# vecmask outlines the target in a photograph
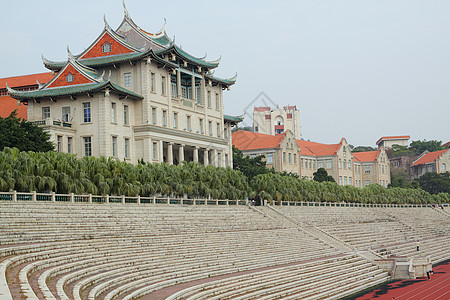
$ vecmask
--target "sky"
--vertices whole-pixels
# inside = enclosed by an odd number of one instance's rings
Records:
[[[231,115],[248,114],[241,126],[251,125],[252,105],[261,106],[268,102],[273,106],[296,105],[300,112],[302,139],[325,143],[338,143],[343,136],[351,145],[374,145],[381,136],[410,135],[412,140],[450,140],[450,1],[383,0],[371,1],[360,0],[260,1],[218,1],[212,0],[170,1],[126,0],[128,11],[135,22],[146,31],[157,32],[167,19],[166,33],[192,55],[214,60],[222,56],[221,64],[215,71],[216,77],[229,78],[238,73],[237,83],[228,91],[224,91],[224,113]],[[51,0],[33,1],[29,0],[13,1],[0,0],[3,13],[1,19],[0,78],[48,71],[42,65],[41,54],[51,60],[67,60],[67,45],[75,55],[87,48],[102,31],[104,14],[114,30],[123,19],[122,0],[85,0],[71,1]],[[268,99],[258,98],[262,91]]]

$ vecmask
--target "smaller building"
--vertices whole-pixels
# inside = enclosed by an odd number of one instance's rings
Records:
[[[410,136],[404,135],[406,136],[391,136],[381,137],[376,143],[379,149],[383,147],[387,149],[390,148],[394,145],[404,146],[407,147],[409,146],[409,142]]]
[[[355,174],[355,186],[360,187],[368,186],[368,185],[376,183],[385,187],[387,187],[390,182],[390,165],[388,157],[383,147],[377,151],[357,152],[353,152],[355,163],[354,162]]]
[[[450,170],[449,168],[450,164],[450,149],[441,150],[432,152],[426,151],[419,156],[411,165],[411,175],[413,179],[418,178],[426,173],[432,172],[439,173],[444,173]]]
[[[27,107],[25,103],[21,103],[15,99],[10,96],[8,91],[6,85],[19,91],[30,91],[38,89],[40,84],[46,83],[53,78],[51,72],[44,73],[34,74],[29,75],[17,76],[5,78],[0,78],[0,117],[4,118],[9,116],[14,110],[17,110],[18,117],[22,119],[27,119]]]
[[[295,173],[300,176],[301,173],[299,161],[300,155],[300,149],[292,132],[288,130],[282,134],[276,135],[270,135],[240,130],[232,133],[232,141],[234,146],[243,152],[243,154],[251,157],[255,157],[264,154],[267,168],[272,168],[276,171],[281,172],[286,172]]]
[[[282,109],[280,108],[271,109],[270,107],[254,107],[253,116],[253,131],[264,134],[275,135],[282,134],[289,130],[293,133],[296,139],[301,139],[300,128],[300,115],[299,111],[296,106],[284,106]]]

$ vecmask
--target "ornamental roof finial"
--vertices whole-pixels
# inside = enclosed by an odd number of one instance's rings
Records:
[[[73,63],[75,60],[75,59],[71,52],[70,53],[69,45],[67,45],[68,58],[69,62]]]
[[[126,19],[130,19],[130,17],[127,9],[125,4],[125,0],[121,1],[123,2],[124,14],[124,15]]]

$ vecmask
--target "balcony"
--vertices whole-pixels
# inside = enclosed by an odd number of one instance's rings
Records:
[[[56,126],[68,128],[72,128],[72,123],[62,121],[58,120],[47,119],[43,120],[31,121],[29,122],[38,126]]]

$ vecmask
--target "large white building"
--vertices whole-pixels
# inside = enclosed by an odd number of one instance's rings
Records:
[[[284,106],[282,109],[280,108],[271,109],[270,107],[254,107],[253,114],[253,131],[264,134],[275,135],[283,134],[289,129],[294,135],[295,139],[301,139],[300,124],[300,113],[296,106]]]
[[[223,92],[235,83],[236,77],[225,79],[214,77],[211,71],[219,66],[219,60],[211,61],[194,57],[178,46],[168,37],[164,29],[156,33],[146,32],[134,23],[124,4],[124,19],[116,30],[111,29],[107,22],[97,39],[80,54],[72,55],[68,49],[68,61],[56,62],[43,58],[44,65],[56,74],[51,80],[32,91],[19,91],[8,88],[10,96],[28,105],[28,120],[37,123],[50,132],[58,151],[72,153],[82,156],[105,156],[136,163],[141,159],[151,162],[164,162],[175,164],[184,161],[196,161],[217,166],[232,166],[231,127],[243,119],[223,115]]]

